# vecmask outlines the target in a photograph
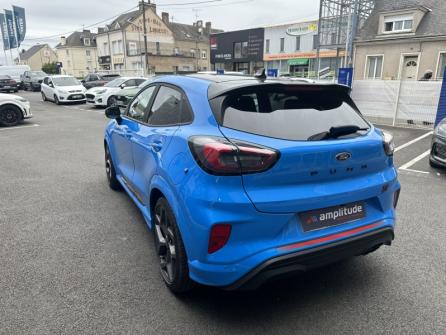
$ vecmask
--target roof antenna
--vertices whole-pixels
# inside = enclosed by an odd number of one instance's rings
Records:
[[[261,68],[263,69],[259,69],[254,76],[256,78],[260,80],[261,81],[265,81],[267,78],[266,72],[265,68]]]

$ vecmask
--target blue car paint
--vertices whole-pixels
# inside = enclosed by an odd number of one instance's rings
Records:
[[[109,147],[121,183],[143,214],[148,226],[152,228],[150,213],[150,198],[154,191],[160,191],[172,207],[185,247],[189,262],[190,277],[199,283],[216,286],[226,286],[232,284],[260,264],[274,257],[299,250],[281,250],[280,247],[302,241],[317,239],[374,223],[379,223],[374,229],[395,226],[395,211],[393,207],[393,195],[400,188],[392,157],[382,160],[382,138],[378,130],[372,128],[366,136],[348,140],[324,141],[320,143],[277,140],[220,127],[214,118],[207,96],[209,82],[188,77],[170,76],[154,81],[178,86],[185,92],[194,113],[193,124],[176,127],[154,128],[123,118],[130,131],[135,133],[137,143],[131,143],[135,169],[131,169],[117,160],[117,151],[129,148],[126,142],[122,147],[113,140],[111,133],[116,132],[117,122],[111,120],[106,129],[105,140]],[[263,173],[240,176],[214,176],[207,173],[198,166],[189,149],[188,140],[193,135],[225,136],[263,145],[282,151],[300,145],[303,154],[298,164],[295,178],[278,179],[273,174],[280,164]],[[364,219],[310,232],[304,232],[299,223],[298,212],[352,202],[364,200],[367,214]],[[355,176],[356,171],[340,171],[333,175],[328,173],[329,167],[324,159],[318,160],[317,151],[345,149],[355,150],[363,144],[380,151],[368,158],[363,157],[354,164],[361,168],[360,160],[369,159],[370,174]],[[227,246],[212,254],[207,253],[210,228],[216,223],[230,223],[233,228]],[[317,182],[302,177],[306,172],[319,168],[321,174]],[[122,177],[126,171],[132,175],[125,175],[131,186],[141,192],[142,199],[137,200]],[[161,151],[155,152],[148,145],[154,138],[164,143]],[[289,169],[286,161],[281,161],[282,166]],[[268,178],[276,178],[274,183],[268,182]],[[133,142],[135,138],[128,138],[127,142]]]

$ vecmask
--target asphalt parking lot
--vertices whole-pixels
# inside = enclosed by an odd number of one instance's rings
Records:
[[[0,334],[260,334],[446,334],[446,172],[429,168],[427,153],[431,138],[429,131],[388,128],[395,136],[397,148],[395,163],[399,168],[402,187],[395,240],[392,247],[385,247],[370,255],[353,259],[289,279],[271,283],[254,292],[226,292],[209,288],[199,288],[188,296],[176,297],[165,287],[159,274],[153,239],[136,207],[125,193],[112,192],[107,186],[103,163],[103,129],[107,122],[103,111],[86,105],[62,106],[41,102],[39,93],[22,92],[31,102],[34,118],[15,128],[0,128]]]

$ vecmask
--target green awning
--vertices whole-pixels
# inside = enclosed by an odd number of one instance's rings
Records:
[[[301,65],[306,66],[304,65],[309,65],[309,59],[307,58],[294,58],[296,59],[292,59],[288,60],[288,65]]]

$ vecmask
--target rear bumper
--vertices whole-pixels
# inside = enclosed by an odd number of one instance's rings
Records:
[[[390,245],[394,238],[394,230],[388,226],[377,230],[325,245],[309,249],[299,251],[273,258],[261,264],[244,276],[229,286],[223,288],[229,290],[243,289],[247,290],[256,289],[270,279],[288,275],[294,273],[303,272],[348,258],[368,253],[375,250],[383,245]]]

